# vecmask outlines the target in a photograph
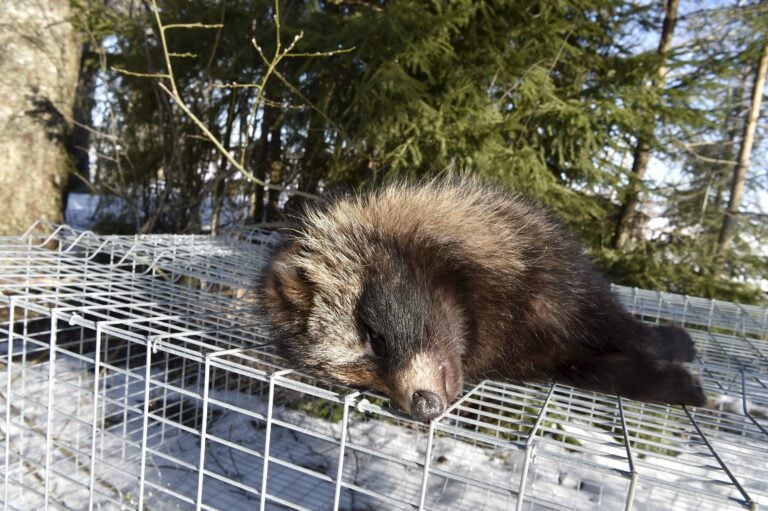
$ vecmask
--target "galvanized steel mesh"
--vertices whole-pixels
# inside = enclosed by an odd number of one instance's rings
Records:
[[[340,387],[293,371],[274,355],[253,307],[252,290],[270,233],[253,228],[218,237],[173,235],[105,236],[39,223],[20,237],[0,238],[0,354],[3,376],[0,388],[2,498],[4,509],[488,509],[755,509],[768,506],[768,309],[618,286],[614,290],[628,309],[647,322],[675,321],[687,327],[697,344],[698,356],[692,367],[716,405],[710,408],[650,405],[563,386],[486,381],[467,387],[459,400],[442,416],[425,426],[395,412],[381,396]]]

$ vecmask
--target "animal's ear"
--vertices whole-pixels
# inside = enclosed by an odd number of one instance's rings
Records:
[[[271,260],[266,277],[266,297],[273,303],[288,311],[294,312],[302,310],[310,310],[314,293],[314,283],[309,280],[305,272],[297,263],[295,257],[301,248],[298,243],[293,242],[280,249]]]

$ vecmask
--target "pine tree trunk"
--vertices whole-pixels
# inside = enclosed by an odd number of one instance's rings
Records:
[[[228,161],[226,157],[222,154],[219,161],[214,180],[212,201],[211,235],[217,235],[219,231],[219,225],[221,221],[221,216],[223,201],[226,189],[226,176]],[[228,110],[225,131],[223,140],[224,148],[228,153],[230,150],[232,133],[234,122],[236,115],[236,99],[237,91],[233,88],[230,93],[231,94],[230,103]]]
[[[745,67],[737,83],[729,90],[727,103],[728,107],[723,123],[723,131],[724,135],[723,146],[718,156],[722,159],[735,162],[720,165],[711,170],[711,186],[708,193],[704,198],[700,226],[704,232],[706,217],[706,212],[711,206],[714,210],[713,214],[718,216],[723,206],[723,199],[728,182],[727,174],[732,174],[737,156],[735,149],[743,127],[739,125],[745,108],[744,96],[752,69]],[[716,239],[710,246],[706,247],[706,253],[710,255],[716,254],[718,250]],[[711,191],[714,190],[714,197],[710,200]],[[710,231],[714,229],[710,221]]]
[[[728,249],[733,239],[736,220],[743,192],[746,174],[752,149],[761,103],[768,65],[768,38],[763,44],[761,56],[757,68],[749,107],[744,127],[743,135],[736,166],[735,166],[731,183],[729,200],[718,239],[718,253],[722,254]]]
[[[82,45],[78,80],[73,109],[73,118],[74,122],[71,131],[69,151],[73,159],[75,175],[70,179],[67,193],[76,192],[89,192],[89,173],[90,161],[89,152],[91,136],[92,118],[92,112],[95,105],[95,92],[97,85],[98,68],[88,61],[95,58],[91,44],[87,43]]]
[[[275,106],[265,107],[265,109],[270,112],[271,120],[269,127],[270,134],[266,157],[265,167],[270,184],[276,186],[283,186],[283,168],[281,132],[282,132],[282,118],[281,111]],[[267,217],[268,221],[276,221],[280,218],[279,205],[281,190],[270,188],[268,192]],[[272,96],[267,98],[275,103],[279,103],[281,99],[279,90],[274,85],[267,89],[272,91]]]
[[[0,4],[0,18],[3,22],[0,32],[0,46],[3,56],[0,60],[0,208],[0,235],[18,235],[39,218],[60,223],[63,219],[63,202],[71,161],[66,149],[71,131],[71,122],[75,92],[77,86],[81,47],[79,38],[69,21],[71,14],[69,0],[41,0],[34,2],[19,0],[3,0]]]
[[[629,239],[632,229],[635,212],[642,187],[642,180],[646,172],[650,156],[650,145],[643,134],[639,134],[634,153],[634,158],[629,181],[619,213],[612,242],[613,249],[622,249]],[[657,75],[652,87],[661,87],[664,82],[667,70],[666,65],[666,57],[671,47],[672,38],[677,18],[679,0],[667,0],[665,6],[665,17],[662,27],[661,36],[657,52],[662,58]]]

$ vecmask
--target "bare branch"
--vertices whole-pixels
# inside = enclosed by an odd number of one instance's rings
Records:
[[[177,29],[181,28],[188,29],[193,28],[212,29],[216,29],[223,28],[223,24],[219,23],[215,24],[189,23],[183,24],[173,24],[163,25],[162,28],[164,30]],[[157,7],[154,1],[152,1],[153,7]]]
[[[227,159],[243,176],[260,186],[263,186],[269,189],[285,191],[291,194],[311,198],[317,198],[317,196],[296,190],[292,191],[287,190],[283,187],[269,184],[259,179],[246,169],[237,160],[210,131],[207,127],[188,107],[179,96],[174,94],[165,84],[160,83],[159,86],[193,122],[203,132],[206,137]]]
[[[170,75],[163,73],[147,73],[135,72],[116,67],[112,66],[111,69],[116,72],[126,75],[131,76],[146,78],[170,79],[171,77]]]
[[[179,97],[176,82],[174,75],[166,39],[165,34],[165,30],[160,18],[156,0],[151,0],[152,9],[159,31],[160,39],[166,64],[166,68],[171,86],[172,90],[174,96]]]
[[[347,53],[354,51],[357,47],[351,47],[349,48],[320,52],[316,52],[294,53],[286,54],[285,57],[289,57],[293,58],[298,57],[308,58],[323,57],[327,57]]]
[[[221,29],[224,24],[182,23],[163,25],[156,0],[150,0],[151,9],[157,25],[167,73],[140,73],[114,68],[118,72],[131,76],[168,80],[168,85],[161,81],[158,86],[204,134],[196,137],[210,141],[216,148],[237,171],[248,180],[267,189],[284,191],[290,194],[311,198],[317,198],[317,196],[296,190],[292,191],[276,185],[266,183],[247,170],[245,166],[246,151],[242,151],[239,160],[225,147],[185,102],[179,92],[172,64],[171,58],[193,58],[198,56],[192,53],[177,53],[169,51],[167,40],[165,34],[167,30],[178,29]],[[303,108],[304,106],[287,105],[282,102],[273,101],[263,96],[267,83],[274,75],[311,108],[319,112],[327,122],[335,125],[321,110],[316,107],[295,87],[281,74],[277,71],[277,67],[284,58],[305,58],[326,57],[351,52],[354,48],[339,49],[321,52],[292,52],[304,35],[302,31],[296,35],[286,47],[282,46],[279,1],[275,0],[274,8],[275,38],[275,53],[269,59],[255,39],[251,41],[259,56],[267,67],[258,85],[254,83],[245,84],[235,83],[213,85],[219,88],[257,88],[257,93],[252,111],[248,119],[246,133],[252,133],[259,108]]]
[[[673,140],[672,143],[678,148],[697,159],[704,162],[716,164],[730,165],[734,165],[737,163],[735,160],[721,159],[708,157],[696,152],[693,148],[697,144],[686,144],[679,140]]]

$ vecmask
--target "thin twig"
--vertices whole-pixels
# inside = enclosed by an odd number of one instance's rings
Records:
[[[165,30],[181,28],[187,28],[185,29],[193,28],[214,29],[218,29],[223,28],[223,24],[219,23],[215,24],[189,23],[183,24],[174,24],[162,25]],[[153,0],[153,8],[156,8],[156,4]]]
[[[111,69],[116,72],[126,75],[144,78],[157,78],[164,79],[162,78],[171,79],[170,75],[163,73],[147,73],[130,71],[125,69],[113,66]]]
[[[260,186],[275,190],[284,191],[291,194],[311,198],[317,198],[316,195],[311,194],[297,190],[289,191],[283,187],[264,182],[247,170],[241,164],[223,145],[210,131],[207,127],[187,106],[180,97],[176,95],[164,84],[160,82],[159,86],[198,127],[214,145],[241,174],[252,182]]]
[[[191,58],[197,56],[192,53],[177,53],[169,51],[166,35],[166,30],[179,29],[216,29],[220,32],[223,27],[223,9],[220,23],[213,24],[195,23],[178,23],[163,25],[156,0],[150,0],[151,9],[157,26],[166,69],[166,73],[142,73],[116,68],[114,70],[125,75],[146,78],[160,79],[159,87],[203,133],[203,137],[212,143],[215,147],[237,171],[249,181],[267,189],[282,191],[294,195],[317,199],[316,195],[296,190],[289,190],[284,187],[263,181],[245,168],[246,151],[241,151],[239,161],[217,138],[200,118],[194,114],[179,93],[171,58]],[[266,67],[259,84],[241,84],[237,83],[214,85],[221,88],[256,88],[257,92],[252,112],[248,119],[246,133],[253,133],[259,109],[270,107],[281,108],[303,108],[270,100],[264,96],[268,80],[275,76],[288,87],[303,101],[343,134],[340,128],[323,112],[313,104],[276,69],[284,58],[304,58],[327,57],[350,52],[355,48],[348,48],[317,52],[292,52],[304,35],[302,31],[296,35],[287,46],[283,46],[281,39],[280,6],[279,1],[275,0],[274,8],[275,40],[275,50],[273,56],[269,59],[255,39],[250,40]]]

